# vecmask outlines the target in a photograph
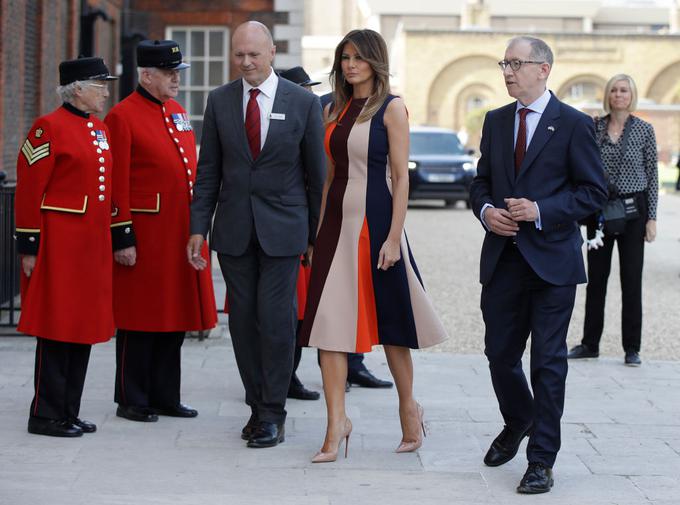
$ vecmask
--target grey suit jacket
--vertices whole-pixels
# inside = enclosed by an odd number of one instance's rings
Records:
[[[285,114],[285,120],[271,119],[266,140],[259,156],[254,161],[248,146],[243,116],[243,88],[241,78],[211,91],[209,95],[204,118],[201,146],[191,210],[191,234],[207,235],[214,213],[214,220],[210,240],[210,248],[220,253],[236,256],[244,253],[251,239],[251,234],[255,233],[264,252],[271,256],[295,256],[303,253],[315,237],[326,170],[323,142],[324,134],[320,104],[317,96],[280,77],[271,113]]]

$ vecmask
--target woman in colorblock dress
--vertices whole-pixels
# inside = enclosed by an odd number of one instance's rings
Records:
[[[300,339],[301,344],[319,348],[328,419],[325,442],[313,462],[335,461],[342,440],[348,441],[352,426],[345,412],[345,383],[347,375],[347,352],[370,352],[373,345],[383,345],[399,393],[399,412],[403,435],[396,452],[412,452],[422,445],[423,408],[414,400],[412,389],[413,373],[410,350],[438,344],[448,337],[426,293],[403,229],[408,200],[408,159],[409,129],[406,109],[402,99],[390,94],[387,50],[383,38],[376,32],[366,29],[350,31],[337,47],[331,77],[334,87],[334,102],[323,111],[327,122],[326,147],[328,158],[328,173],[323,195],[321,220],[315,244],[307,304]]]

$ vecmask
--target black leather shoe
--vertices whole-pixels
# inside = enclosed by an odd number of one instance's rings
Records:
[[[630,351],[632,352],[626,352],[624,361],[625,365],[632,366],[640,366],[641,364],[641,360],[638,352]]]
[[[133,421],[142,422],[158,422],[158,415],[150,409],[145,407],[131,406],[119,405],[116,412],[117,416]]]
[[[249,440],[252,436],[256,429],[258,424],[258,420],[256,414],[251,414],[251,415],[247,423],[243,428],[241,434],[241,438],[244,440]]]
[[[595,358],[599,358],[599,352],[595,351],[590,348],[585,344],[580,344],[573,347],[569,352],[567,358],[570,359]]]
[[[185,404],[180,403],[175,406],[169,407],[156,407],[152,409],[158,415],[173,417],[188,418],[198,417],[198,411]]]
[[[284,424],[278,424],[264,421],[260,421],[248,442],[247,446],[251,448],[264,448],[273,447],[285,441],[285,433]]]
[[[72,424],[67,420],[56,420],[34,417],[30,417],[28,421],[28,433],[58,437],[79,437],[83,435],[83,430],[79,427]]]
[[[521,441],[530,434],[531,427],[520,431],[516,431],[505,425],[501,432],[492,443],[484,458],[484,463],[488,466],[494,467],[502,465],[514,458],[519,448]]]
[[[520,482],[519,486],[517,488],[517,493],[528,494],[539,494],[549,492],[554,484],[552,469],[540,463],[529,463],[528,468]]]
[[[347,380],[350,384],[368,388],[389,388],[393,387],[393,383],[389,381],[377,379],[368,369],[364,368],[359,370],[350,370],[348,373],[348,378]]]
[[[97,427],[94,423],[84,420],[77,418],[70,418],[69,421],[71,424],[81,429],[85,433],[93,433],[97,431]]]
[[[320,398],[320,394],[318,392],[306,389],[297,376],[293,374],[287,395],[287,399],[288,398],[303,400],[317,400]]]

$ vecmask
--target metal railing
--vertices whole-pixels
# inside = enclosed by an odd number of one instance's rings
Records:
[[[13,236],[14,232],[14,204],[15,188],[13,184],[3,183],[4,173],[0,172],[0,327],[16,327],[17,315],[20,307],[17,301],[20,289],[19,261]]]

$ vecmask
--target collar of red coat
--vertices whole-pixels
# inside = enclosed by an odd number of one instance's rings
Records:
[[[152,95],[144,88],[140,85],[138,85],[136,90],[140,95],[156,104],[163,106],[163,103]]]
[[[71,104],[64,101],[63,106],[64,108],[71,113],[84,118],[89,118],[89,113],[82,111]]]

